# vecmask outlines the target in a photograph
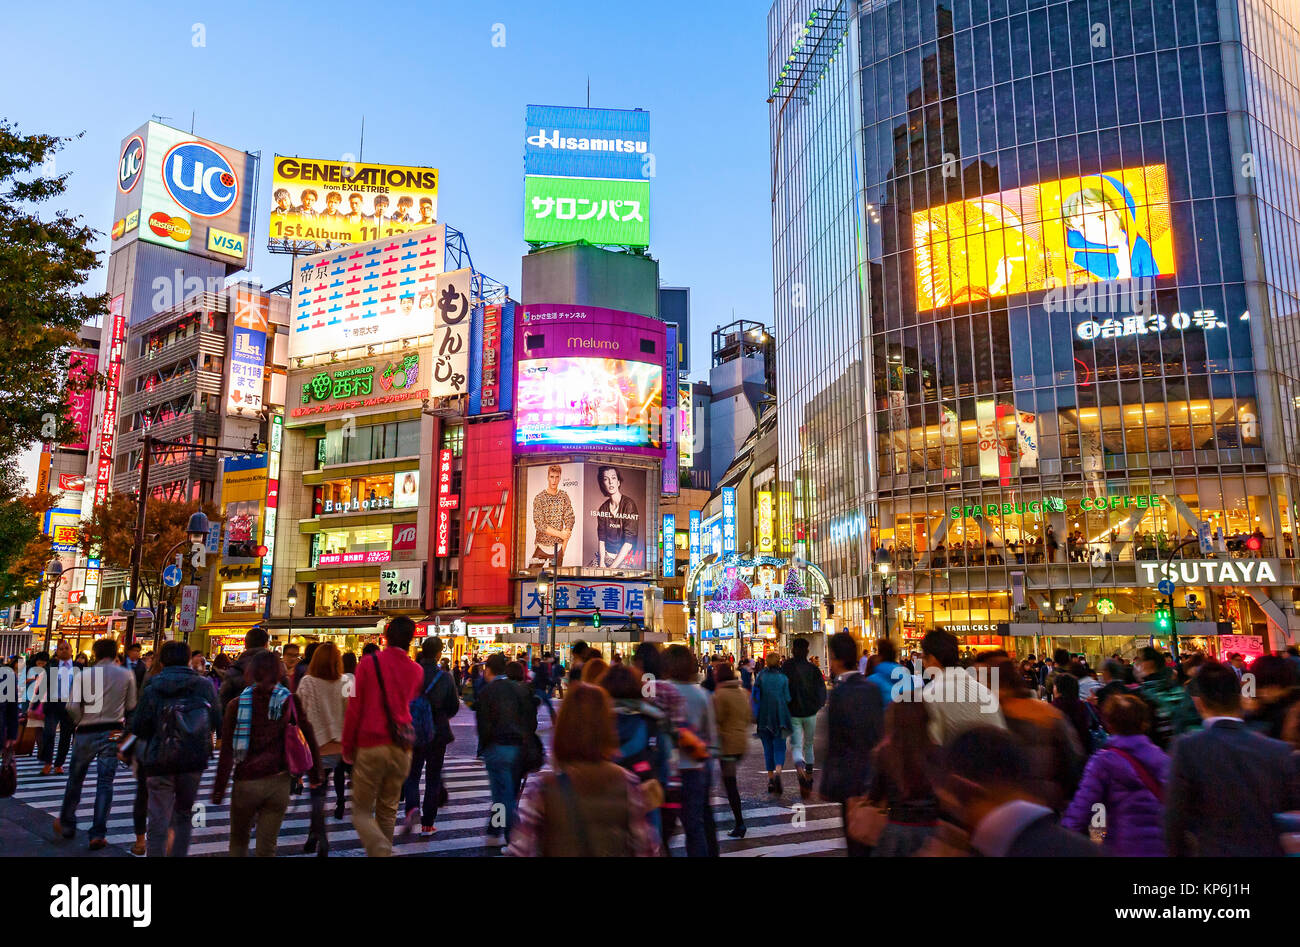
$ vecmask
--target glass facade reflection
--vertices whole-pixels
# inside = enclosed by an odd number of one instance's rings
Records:
[[[1213,648],[1215,633],[1257,635],[1274,648],[1292,642],[1295,522],[1300,498],[1300,329],[1297,324],[1300,39],[1294,7],[1254,0],[887,0],[837,5],[831,0],[777,0],[769,13],[776,323],[782,478],[796,482],[809,557],[825,567],[850,628],[872,635],[881,598],[870,582],[882,549],[894,570],[888,606],[908,639],[936,627],[968,630],[967,645],[1013,644],[1005,634],[1073,639],[1148,635],[1157,595],[1140,564],[1169,558],[1246,557],[1276,562],[1276,583],[1179,587],[1174,600],[1183,630]],[[1102,644],[1079,642],[1076,648],[1100,657]]]

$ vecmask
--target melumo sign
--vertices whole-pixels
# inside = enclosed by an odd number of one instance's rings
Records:
[[[1272,586],[1280,584],[1278,579],[1280,564],[1278,560],[1256,559],[1185,560],[1167,563],[1141,561],[1137,563],[1139,579],[1149,585],[1156,585],[1163,577],[1185,586],[1212,585]]]

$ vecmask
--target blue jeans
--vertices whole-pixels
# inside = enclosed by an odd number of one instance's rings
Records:
[[[710,763],[696,769],[681,769],[681,819],[684,832],[687,857],[717,857],[719,853],[716,830],[710,796]]]
[[[796,766],[803,765],[810,768],[815,765],[814,752],[814,742],[816,719],[816,715],[804,717],[792,717],[791,748],[793,761]]]
[[[764,753],[765,767],[768,772],[772,772],[778,767],[784,766],[786,751],[786,737],[765,728],[760,728],[758,732]]]
[[[439,798],[443,783],[442,776],[447,743],[437,741],[428,745],[414,748],[410,772],[402,789],[406,814],[421,810],[421,827],[430,827],[435,824],[438,810]],[[420,783],[422,774],[426,776],[422,807],[420,793]]]
[[[60,813],[60,820],[66,832],[75,830],[77,808],[80,802],[83,785],[91,762],[95,761],[98,767],[93,819],[89,835],[92,840],[105,838],[113,796],[113,780],[118,766],[117,745],[108,731],[75,734],[71,758],[71,767]]]
[[[502,830],[497,818],[498,806],[502,806],[505,816],[505,835],[508,840],[515,821],[517,804],[516,790],[518,783],[517,765],[520,746],[492,744],[483,750],[482,755],[487,771],[493,812],[490,817],[487,832],[489,836],[499,836]]]

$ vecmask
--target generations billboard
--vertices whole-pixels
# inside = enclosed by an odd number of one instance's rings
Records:
[[[647,469],[618,464],[575,463],[571,462],[526,467],[526,483],[523,567],[531,570],[554,564],[558,547],[558,566],[617,571],[639,571],[646,568]]]
[[[444,272],[445,226],[434,227],[313,255],[298,262],[293,273],[292,306],[288,354],[291,359],[433,333],[434,325],[436,278]]]
[[[596,307],[537,305],[518,308],[523,316],[515,331],[517,444],[522,451],[581,449],[616,447],[626,452],[663,456],[665,324],[644,316]]]
[[[273,201],[268,220],[268,242],[272,250],[299,249],[305,243],[323,247],[361,243],[434,226],[437,221],[438,170],[432,168],[275,156],[273,174]]]
[[[1175,268],[1167,175],[1164,165],[1149,165],[1020,187],[916,212],[913,221],[918,310],[927,310],[985,299],[1099,281],[1172,275]]]
[[[506,419],[466,426],[463,523],[460,564],[460,606],[465,607],[509,607],[512,602],[510,577],[513,559],[513,421]]]
[[[630,181],[583,178],[528,176],[525,181],[524,241],[531,243],[564,243],[582,240],[601,246],[647,247],[649,243],[649,180]]]
[[[117,189],[110,253],[134,238],[225,263],[232,269],[246,268],[250,261],[250,238],[254,204],[258,157],[151,120],[122,142],[117,169]]]

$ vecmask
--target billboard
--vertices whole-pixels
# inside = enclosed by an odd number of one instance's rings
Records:
[[[560,463],[527,467],[523,560],[524,568],[534,569],[551,564],[559,543],[559,567],[637,571],[646,569],[647,469],[617,464]]]
[[[438,482],[437,493],[437,514],[435,538],[436,542],[436,556],[446,558],[450,553],[451,512],[459,507],[459,495],[452,491],[453,469],[453,451],[449,448],[443,448],[439,454]]]
[[[151,120],[122,142],[117,169],[117,190],[110,253],[130,240],[138,239],[227,264],[231,269],[246,268],[250,261],[250,241],[258,157]]]
[[[1148,165],[1020,187],[916,212],[913,221],[918,310],[923,311],[972,301],[1098,281],[1173,275],[1175,268],[1167,175],[1164,165]]]
[[[593,178],[638,179],[648,176],[653,158],[649,158],[649,112],[641,110],[624,110],[555,106],[530,105],[526,107],[525,156],[525,174]]]
[[[598,246],[648,247],[649,243],[649,204],[650,186],[648,180],[617,180],[529,175],[525,179],[524,239],[528,243],[565,243],[583,240]]]
[[[299,249],[306,243],[324,247],[362,243],[433,226],[437,221],[438,171],[432,168],[278,156],[274,156],[272,204],[268,222],[268,246],[274,250]]]
[[[515,303],[508,302],[502,305],[479,306],[473,313],[470,335],[470,358],[469,413],[475,415],[487,415],[511,411],[513,407],[513,360],[515,317]]]
[[[222,458],[221,500],[225,522],[222,549],[222,565],[240,565],[260,561],[254,552],[260,543],[263,512],[265,508],[268,473],[268,457],[265,453]]]
[[[567,578],[555,584],[552,592],[553,610],[551,614],[561,618],[590,617],[599,609],[605,619],[614,618],[643,619],[645,615],[647,585],[643,583],[624,583]],[[521,584],[521,616],[525,618],[538,618],[544,613],[544,604],[535,582],[526,581]]]
[[[290,427],[317,422],[322,416],[361,416],[418,404],[430,395],[433,358],[431,348],[340,363],[340,367],[301,369],[288,374],[288,416],[285,423]]]
[[[126,321],[123,308],[125,294],[114,297],[110,302],[106,321],[111,327],[109,362],[97,450],[97,464],[94,503],[103,503],[110,491],[119,398],[119,387],[121,379],[126,333]]]
[[[99,357],[97,351],[77,351],[70,354],[68,374],[67,403],[68,416],[77,433],[72,441],[63,446],[69,450],[88,450],[93,416],[95,394],[94,379],[97,370]]]
[[[229,360],[229,377],[226,408],[227,415],[241,415],[245,412],[256,413],[263,408],[263,372],[266,359],[268,318],[265,299],[241,289],[236,293],[236,308]]]
[[[722,528],[721,551],[723,556],[734,555],[737,551],[736,496],[736,487],[724,487],[721,492],[722,506]]]
[[[663,373],[659,365],[608,358],[571,357],[524,360],[518,365],[518,440],[522,446],[593,446],[658,447],[662,441],[659,423],[662,407]]]
[[[433,333],[435,320],[436,279],[444,270],[445,227],[438,226],[309,256],[296,263],[293,276],[289,355],[292,359]]]
[[[460,564],[460,603],[462,607],[508,607],[513,603],[510,577],[513,559],[513,422],[507,419],[469,425],[466,430],[463,522]]]
[[[661,539],[662,543],[663,575],[666,579],[674,577],[676,572],[676,519],[674,514],[664,513],[662,518]]]
[[[663,456],[662,423],[666,328],[661,321],[633,313],[586,306],[533,305],[516,309],[522,314],[515,329],[514,350],[516,363],[515,408],[517,422],[516,443],[523,451],[616,447],[625,452]]]
[[[679,466],[676,460],[678,449],[678,398],[679,394],[677,354],[679,328],[669,323],[666,327],[665,365],[661,417],[662,441],[664,448],[664,462],[661,469],[661,490],[664,495],[675,495],[679,493]]]

